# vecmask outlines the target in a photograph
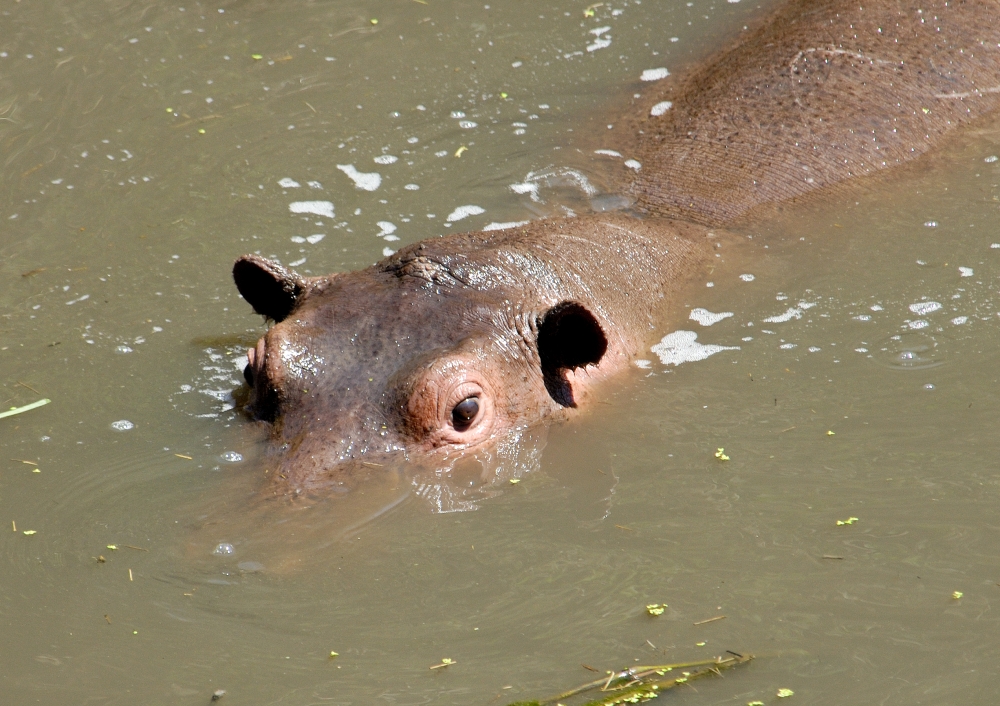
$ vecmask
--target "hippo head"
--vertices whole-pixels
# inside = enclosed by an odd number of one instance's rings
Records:
[[[609,348],[604,326],[586,304],[560,296],[558,276],[520,271],[529,261],[496,263],[496,253],[449,255],[419,243],[367,269],[309,279],[257,255],[240,257],[232,272],[239,291],[256,312],[275,322],[249,353],[245,376],[251,390],[246,411],[273,426],[272,434],[280,459],[274,474],[295,491],[344,488],[363,469],[402,461],[441,468],[457,456],[490,446],[516,430],[560,410],[574,406]]]

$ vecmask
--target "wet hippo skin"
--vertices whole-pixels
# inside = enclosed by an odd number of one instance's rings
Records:
[[[364,270],[308,279],[254,254],[238,259],[233,274],[240,292],[256,311],[276,322],[248,355],[249,413],[272,425],[277,486],[281,491],[337,490],[364,466],[406,461],[441,466],[464,453],[490,445],[516,429],[584,407],[596,384],[624,370],[648,344],[654,328],[685,281],[701,272],[712,245],[711,229],[746,218],[756,207],[786,201],[920,157],[953,130],[1000,108],[1000,1],[916,2],[799,1],[788,3],[731,47],[676,80],[658,82],[643,100],[641,115],[630,117],[642,168],[623,189],[635,201],[637,214],[605,214],[538,221],[520,228],[434,238],[408,247]],[[649,109],[666,101],[673,105],[664,112]]]

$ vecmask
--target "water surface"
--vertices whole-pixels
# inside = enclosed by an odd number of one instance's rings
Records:
[[[0,689],[9,703],[202,704],[219,688],[230,701],[250,704],[501,703],[558,692],[608,668],[709,657],[729,649],[759,654],[754,665],[668,697],[684,704],[774,702],[779,687],[810,703],[988,704],[1000,687],[992,600],[1000,595],[996,351],[1000,244],[1000,134],[986,126],[898,174],[757,221],[723,242],[717,267],[675,304],[661,334],[692,330],[700,343],[739,348],[673,367],[654,354],[609,389],[591,414],[527,436],[501,459],[521,481],[494,485],[450,501],[392,474],[345,502],[329,501],[295,512],[258,502],[263,432],[238,414],[242,355],[265,328],[235,292],[228,273],[235,256],[254,250],[311,274],[365,267],[401,245],[448,232],[587,210],[592,196],[611,196],[625,159],[593,153],[616,145],[614,118],[642,88],[643,70],[681,67],[719,46],[761,12],[753,3],[616,1],[593,8],[563,3],[428,2],[229,2],[216,4],[8,3],[0,15],[0,409],[50,398],[48,406],[0,421]],[[733,315],[706,327],[687,316],[694,308]],[[475,482],[474,472],[458,469],[452,489]],[[645,613],[649,603],[669,604],[658,618]]]

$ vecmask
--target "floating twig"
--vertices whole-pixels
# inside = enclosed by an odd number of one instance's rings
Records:
[[[693,623],[694,626],[697,626],[721,620],[726,618],[725,614],[714,617]]]

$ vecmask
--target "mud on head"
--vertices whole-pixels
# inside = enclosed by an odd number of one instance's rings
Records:
[[[232,273],[241,295],[273,324],[250,352],[244,374],[251,391],[247,411],[254,418],[270,424],[280,458],[276,474],[294,490],[337,489],[350,483],[362,468],[406,461],[441,466],[463,454],[488,447],[512,432],[577,403],[589,366],[599,365],[609,345],[604,327],[589,307],[577,301],[557,297],[546,283],[521,277],[522,284],[513,286],[495,264],[485,265],[463,255],[460,267],[443,257],[431,258],[417,244],[365,270],[309,279],[255,254],[239,258]]]

